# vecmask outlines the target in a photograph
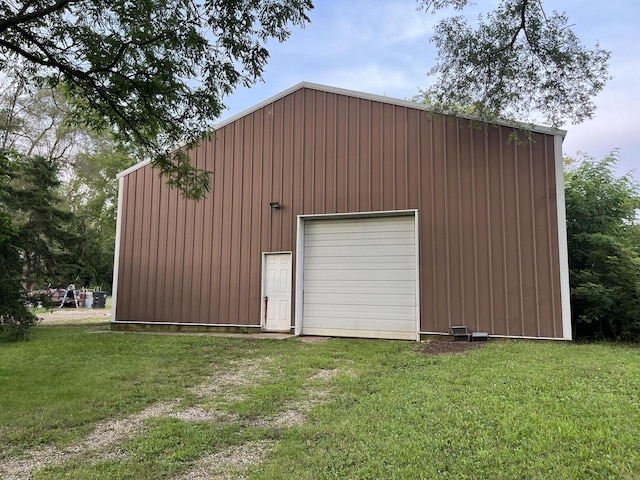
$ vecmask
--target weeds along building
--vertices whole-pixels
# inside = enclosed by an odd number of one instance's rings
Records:
[[[464,325],[492,336],[562,339],[571,339],[567,252],[561,146],[566,132],[535,126],[528,135],[507,125],[486,125],[467,119],[430,114],[421,104],[303,82],[218,125],[214,137],[189,152],[196,166],[213,172],[211,193],[199,202],[184,200],[178,191],[169,189],[146,161],[120,173],[112,329],[150,328],[291,331],[304,335],[416,339],[422,334],[447,334],[451,325]]]

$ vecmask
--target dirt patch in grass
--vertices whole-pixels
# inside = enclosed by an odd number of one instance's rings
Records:
[[[143,428],[144,421],[149,418],[162,416],[169,413],[176,403],[166,402],[151,405],[137,414],[121,419],[116,419],[98,424],[94,430],[85,440],[60,449],[52,446],[30,450],[24,455],[19,458],[11,458],[0,461],[0,478],[14,480],[27,480],[32,478],[32,472],[45,466],[61,464],[84,452],[103,449],[126,438],[140,433]]]
[[[69,308],[58,308],[49,312],[36,314],[39,320],[38,324],[43,326],[70,325],[84,325],[92,323],[106,323],[110,321],[111,315],[111,309]]]
[[[459,354],[463,354],[469,351],[483,347],[487,342],[471,342],[461,341],[441,340],[437,340],[428,340],[421,344],[418,351],[423,354],[434,355]]]
[[[246,478],[246,472],[249,467],[262,462],[264,458],[274,446],[276,442],[263,440],[263,441],[248,442],[240,445],[234,445],[206,457],[201,458],[193,468],[178,478],[181,480],[223,480],[242,479]]]
[[[64,447],[49,446],[28,450],[18,458],[0,459],[0,479],[25,480],[31,479],[34,472],[46,466],[60,465],[82,457],[92,463],[101,460],[124,460],[130,455],[121,448],[122,442],[145,434],[146,420],[153,418],[174,418],[187,422],[215,422],[228,424],[240,421],[240,417],[198,404],[181,408],[182,399],[178,399],[168,402],[160,402],[149,406],[142,411],[124,418],[108,420],[97,425],[93,432],[82,440]],[[195,462],[193,468],[178,478],[191,479],[236,479],[245,478],[248,467],[261,463],[278,442],[271,440],[260,440],[229,446],[214,454],[203,457]],[[200,400],[228,401],[237,400],[244,396],[238,390],[265,379],[269,373],[265,365],[271,361],[270,356],[234,362],[220,374],[208,378],[206,382],[190,389]],[[339,374],[339,369],[321,369],[309,378],[304,390],[303,398],[284,406],[285,410],[274,415],[250,420],[247,426],[282,430],[306,423],[309,410],[325,401],[332,389],[331,381]]]

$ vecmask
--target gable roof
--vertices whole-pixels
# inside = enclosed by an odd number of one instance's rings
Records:
[[[341,95],[393,105],[417,109],[425,111],[431,111],[428,105],[412,101],[340,88],[303,81],[253,106],[214,125],[213,129],[214,131],[232,123],[237,120],[248,115],[293,93],[304,88],[329,93]],[[521,127],[526,130],[538,133],[553,135],[558,135],[565,138],[567,131],[560,129],[538,125],[530,125],[519,122],[510,122],[506,121],[491,122],[495,124],[510,127]],[[151,160],[144,160],[117,174],[117,178],[123,177],[149,164]],[[464,115],[456,114],[456,116],[473,120],[479,120],[472,115]]]

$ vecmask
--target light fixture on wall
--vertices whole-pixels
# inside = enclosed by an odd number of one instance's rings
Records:
[[[277,201],[271,201],[270,203],[269,201],[269,206],[274,209],[280,209],[281,207],[280,203]]]

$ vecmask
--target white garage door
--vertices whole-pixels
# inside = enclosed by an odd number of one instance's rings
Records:
[[[388,216],[382,217],[339,219],[306,219],[304,229],[304,285],[302,335],[316,335],[400,339],[417,339],[416,302],[416,262],[415,221],[414,216]]]

